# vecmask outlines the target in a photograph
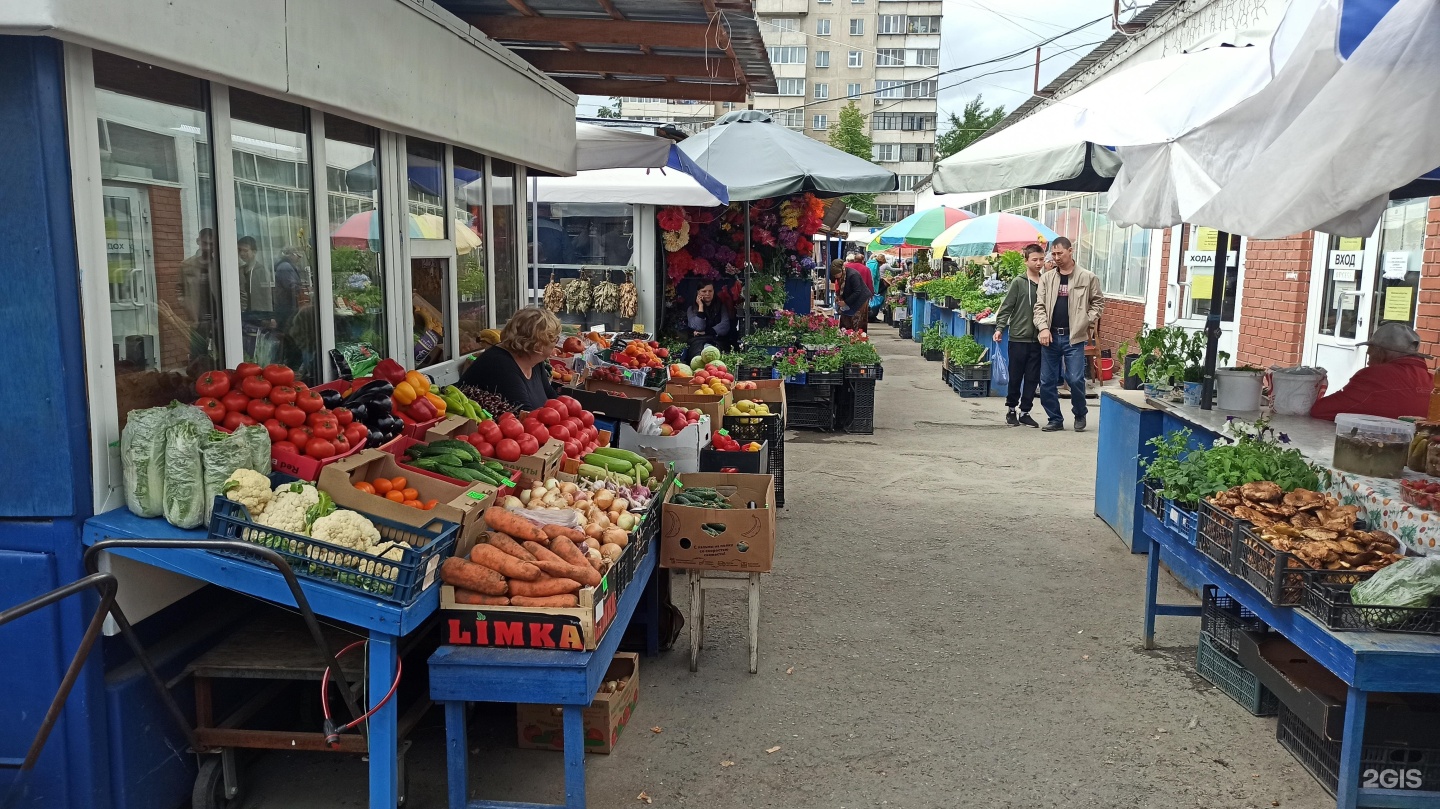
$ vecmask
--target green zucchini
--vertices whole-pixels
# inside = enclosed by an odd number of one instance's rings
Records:
[[[592,453],[584,457],[583,463],[604,468],[614,472],[627,474],[635,467],[630,461],[597,453]]]
[[[613,447],[600,447],[593,451],[592,455],[602,455],[627,461],[632,465],[648,464],[645,458],[632,451]]]

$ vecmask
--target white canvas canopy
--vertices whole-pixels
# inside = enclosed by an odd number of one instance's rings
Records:
[[[710,207],[726,204],[691,175],[675,169],[616,168],[579,172],[575,177],[542,177],[537,180],[539,203],[619,203]]]
[[[576,171],[622,167],[657,167],[667,165],[672,141],[657,136],[621,129],[576,122]]]

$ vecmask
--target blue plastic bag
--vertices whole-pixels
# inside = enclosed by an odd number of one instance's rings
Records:
[[[1009,382],[1008,360],[1000,350],[1000,341],[996,340],[991,353],[995,359],[993,364],[995,369],[992,377],[994,385],[998,388],[1007,387]]]

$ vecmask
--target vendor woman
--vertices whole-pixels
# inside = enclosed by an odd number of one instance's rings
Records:
[[[541,307],[528,307],[517,312],[504,326],[499,343],[483,352],[465,371],[460,383],[494,393],[522,409],[535,410],[556,396],[550,380],[548,360],[560,336],[562,324],[553,313]]]
[[[731,321],[725,305],[716,299],[714,283],[703,279],[696,289],[693,303],[687,308],[686,321],[688,333],[688,357],[697,357],[708,343],[722,349],[728,345],[731,331]]]
[[[1430,356],[1419,352],[1420,339],[1416,331],[1406,322],[1391,321],[1380,323],[1368,341],[1358,344],[1367,346],[1367,365],[1353,375],[1343,389],[1316,401],[1310,412],[1312,418],[1333,420],[1337,414],[1350,413],[1396,418],[1404,416],[1427,416],[1432,388],[1432,376],[1425,360]]]

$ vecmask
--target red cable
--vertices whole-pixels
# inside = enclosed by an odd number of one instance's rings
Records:
[[[321,704],[326,726],[327,742],[333,747],[338,745],[338,734],[353,728],[370,717],[390,700],[396,692],[403,673],[403,661],[397,656],[397,671],[395,679],[386,695],[369,710],[351,722],[337,728],[333,726],[328,703],[328,687],[330,667],[326,667],[322,675],[321,688]],[[357,647],[366,645],[369,641],[361,640],[348,645],[334,656],[338,667],[339,658]]]

